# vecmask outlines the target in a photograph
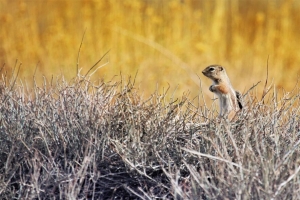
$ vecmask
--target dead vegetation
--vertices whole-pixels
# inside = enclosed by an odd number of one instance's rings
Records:
[[[283,95],[280,99],[275,91],[267,90],[262,101],[251,91],[247,96],[247,109],[240,113],[232,123],[214,120],[213,109],[202,106],[196,106],[186,95],[180,99],[167,99],[165,95],[156,92],[148,99],[142,99],[132,80],[111,82],[91,82],[88,77],[75,79],[68,82],[61,77],[44,82],[42,87],[35,85],[31,91],[27,86],[3,75],[1,80],[0,129],[0,196],[4,199],[172,199],[300,199],[300,164],[299,153],[300,135],[299,112],[299,90],[295,90],[294,95]],[[209,125],[193,126],[207,120]]]

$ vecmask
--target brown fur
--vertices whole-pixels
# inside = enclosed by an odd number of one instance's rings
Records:
[[[241,99],[242,95],[238,92],[234,90],[227,75],[226,71],[222,66],[218,65],[211,65],[207,67],[201,72],[207,77],[210,78],[213,82],[209,89],[218,96],[220,103],[220,111],[219,116],[221,117],[225,117],[232,118],[235,114],[238,111],[243,108]]]

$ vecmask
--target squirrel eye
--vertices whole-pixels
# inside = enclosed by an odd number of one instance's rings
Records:
[[[209,71],[214,71],[214,68],[211,67],[210,69],[209,67]]]

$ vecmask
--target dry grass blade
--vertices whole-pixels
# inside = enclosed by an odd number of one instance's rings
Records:
[[[198,155],[202,157],[206,157],[210,159],[216,160],[227,163],[231,165],[235,166],[242,169],[242,170],[250,172],[249,171],[249,170],[244,168],[244,167],[239,165],[235,163],[221,158],[207,154],[202,154],[204,153],[197,152],[193,150],[191,150],[184,148],[180,148],[183,149],[185,151],[186,151],[193,154]]]
[[[79,61],[81,49],[84,38],[86,32],[86,28],[85,30],[82,37],[80,45],[78,51],[77,60],[76,71],[76,75],[79,76]]]
[[[281,183],[278,187],[277,191],[275,193],[275,197],[279,194],[282,189],[287,186],[287,184],[297,176],[300,170],[300,166],[297,167],[299,168],[296,168],[294,173],[285,181]]]
[[[83,77],[83,81],[91,71],[93,69],[101,62],[104,57],[108,54],[110,50],[108,50],[95,64],[91,67]]]
[[[270,90],[271,86],[268,88],[267,89],[268,77],[268,71],[269,73],[268,66],[269,68],[268,64],[269,60],[269,56],[268,55],[267,62],[267,74],[265,83],[262,96],[261,101],[262,99],[264,104],[264,98],[266,95]]]

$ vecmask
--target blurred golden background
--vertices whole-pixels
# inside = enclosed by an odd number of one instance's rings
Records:
[[[69,79],[76,76],[77,54],[84,32],[85,34],[81,48],[79,66],[83,75],[109,50],[108,54],[99,65],[109,62],[106,66],[98,70],[94,77],[106,80],[110,80],[121,72],[124,77],[133,76],[137,73],[136,86],[140,88],[146,96],[154,92],[157,87],[161,91],[169,86],[172,93],[177,87],[175,94],[180,95],[185,91],[190,91],[192,96],[199,95],[199,76],[203,82],[204,91],[208,93],[209,80],[200,73],[209,64],[221,64],[225,66],[235,88],[244,92],[259,81],[265,81],[267,61],[269,56],[269,77],[278,86],[290,90],[295,86],[300,70],[300,52],[299,48],[300,40],[300,1],[284,0],[174,0],[101,0],[97,1],[29,0],[0,0],[0,64],[5,64],[5,69],[12,72],[17,58],[22,65],[19,77],[28,82],[32,81],[37,64],[36,77],[64,74]]]

